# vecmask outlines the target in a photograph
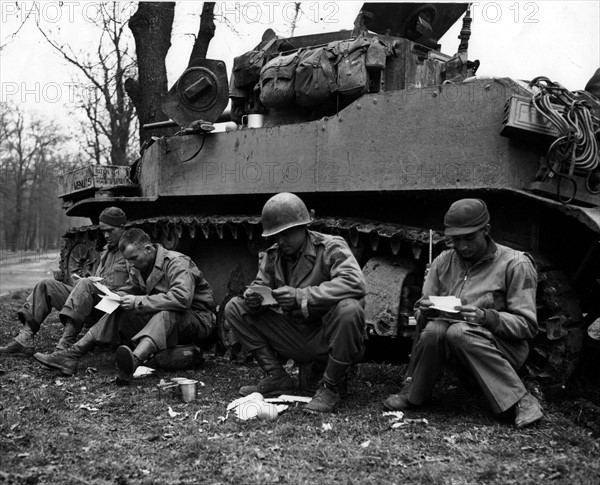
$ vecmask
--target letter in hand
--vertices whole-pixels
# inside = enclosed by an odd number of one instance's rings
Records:
[[[463,305],[457,307],[461,315],[467,323],[474,325],[480,325],[483,321],[485,317],[485,312],[481,309],[473,305]]]
[[[424,297],[417,301],[415,305],[415,309],[420,311],[422,316],[426,318],[432,318],[438,314],[438,310],[434,308],[430,308],[434,305],[433,304],[428,297]]]
[[[121,296],[120,304],[121,308],[125,309],[126,310],[131,310],[135,309],[135,296],[126,294]]]
[[[252,310],[257,310],[261,307],[263,300],[263,296],[249,289],[244,292],[243,297],[247,306]]]
[[[288,286],[284,286],[273,290],[272,294],[275,299],[280,306],[284,311],[291,311],[297,307],[296,296],[296,289],[292,287]]]

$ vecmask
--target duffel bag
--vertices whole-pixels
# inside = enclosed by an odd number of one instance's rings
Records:
[[[295,88],[294,83],[296,70],[299,60],[300,52],[289,55],[276,57],[270,60],[262,69],[260,75],[260,101],[266,108],[270,109],[285,108],[293,105],[295,98]]]
[[[277,37],[274,37],[269,41],[260,49],[247,52],[239,56],[234,58],[233,69],[232,68],[234,82],[236,87],[241,89],[250,87],[258,82],[259,80],[261,70],[265,63],[267,52],[277,39]]]
[[[335,70],[332,62],[335,58],[335,54],[330,50],[323,47],[307,51],[301,55],[296,72],[295,86],[296,102],[299,106],[312,107],[327,101],[337,90]]]

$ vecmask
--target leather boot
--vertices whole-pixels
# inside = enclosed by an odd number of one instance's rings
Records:
[[[79,359],[86,353],[94,348],[96,342],[94,336],[88,331],[79,341],[67,350],[60,351],[56,351],[50,354],[46,354],[38,353],[34,354],[34,358],[48,367],[53,369],[60,370],[65,376],[71,376],[77,372]]]
[[[71,319],[69,319],[65,324],[62,337],[58,342],[55,350],[59,351],[62,350],[66,350],[72,346],[77,340],[78,335],[83,327],[83,323],[78,324]]]
[[[133,352],[127,345],[122,345],[117,348],[115,357],[118,369],[117,384],[120,385],[126,385],[130,382],[137,367],[150,358],[155,353],[157,349],[152,339],[146,337],[141,340]]]
[[[252,352],[253,356],[267,375],[266,377],[260,380],[258,384],[240,387],[239,395],[245,396],[257,392],[265,396],[283,393],[295,389],[295,385],[294,381],[285,370],[273,351],[267,347],[263,347]]]
[[[0,355],[24,356],[29,357],[33,355],[35,351],[34,348],[34,333],[30,325],[25,321],[21,330],[11,343],[0,348]]]
[[[302,410],[309,413],[325,413],[332,412],[339,404],[341,400],[340,391],[340,387],[345,380],[346,376],[351,364],[337,361],[330,355],[321,384],[314,397]]]

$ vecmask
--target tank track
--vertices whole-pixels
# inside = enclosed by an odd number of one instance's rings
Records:
[[[540,325],[540,332],[530,353],[530,369],[533,374],[546,379],[554,385],[562,385],[574,371],[581,350],[584,330],[576,295],[563,274],[555,271],[548,271],[541,268],[539,276],[538,299],[538,317]],[[315,230],[344,237],[359,261],[364,264],[369,257],[378,252],[395,255],[412,253],[414,260],[421,260],[423,248],[428,249],[430,233],[428,229],[408,226],[392,223],[352,218],[317,218],[310,227]],[[166,216],[136,219],[127,223],[126,228],[138,227],[149,233],[152,238],[169,249],[175,249],[182,238],[188,235],[192,239],[199,237],[207,239],[215,237],[219,240],[229,235],[236,239],[243,235],[250,241],[261,242],[262,227],[258,216],[230,215]],[[60,268],[56,279],[63,279],[70,274],[71,267],[81,254],[92,256],[97,254],[98,225],[71,228],[63,237]],[[439,232],[432,232],[432,257],[436,256],[447,247],[447,239]]]

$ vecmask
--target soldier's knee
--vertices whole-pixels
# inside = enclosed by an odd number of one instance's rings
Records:
[[[456,347],[461,347],[468,344],[472,341],[472,337],[469,332],[469,325],[461,323],[455,323],[448,329],[446,338],[451,346]]]
[[[430,346],[437,346],[441,340],[445,340],[447,336],[447,326],[441,323],[433,321],[434,322],[429,322],[425,328],[421,333],[419,337],[419,341],[421,345]]]
[[[364,318],[364,310],[362,302],[359,300],[350,298],[346,298],[338,302],[336,306],[335,311],[342,316],[344,321],[351,319],[354,317]]]
[[[245,302],[243,298],[239,297],[232,297],[227,303],[224,310],[224,317],[230,324],[234,324],[238,322],[242,317],[242,315],[245,311]]]
[[[80,278],[82,279],[78,280],[74,288],[74,290],[81,291],[91,291],[95,288],[93,283],[90,279],[86,278]]]

